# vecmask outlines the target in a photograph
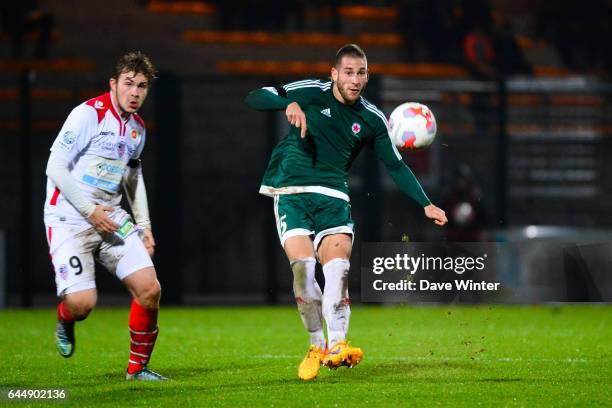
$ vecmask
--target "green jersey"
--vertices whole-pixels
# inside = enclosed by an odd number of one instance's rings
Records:
[[[258,110],[284,110],[291,102],[297,102],[306,116],[307,134],[305,138],[300,138],[300,129],[292,126],[288,134],[274,149],[260,188],[260,193],[271,196],[280,194],[317,193],[349,201],[348,173],[353,162],[364,146],[372,148],[379,159],[383,162],[399,189],[424,206],[431,203],[414,175],[404,162],[389,136],[388,123],[384,114],[374,105],[362,97],[352,105],[343,104],[334,97],[332,90],[333,82],[323,82],[319,80],[304,80],[287,84],[281,87],[266,87],[251,92],[246,99],[246,103],[251,107]]]

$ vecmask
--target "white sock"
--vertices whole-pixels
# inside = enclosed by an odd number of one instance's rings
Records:
[[[294,277],[293,284],[293,289],[298,309],[305,328],[310,333],[310,343],[324,349],[326,345],[323,327],[323,322],[321,300],[322,294],[319,286],[315,279],[315,272],[316,262],[315,258],[303,258],[290,262]]]
[[[325,284],[323,296],[323,313],[326,321],[329,346],[330,348],[339,341],[346,339],[346,334],[349,328],[350,310],[348,294],[348,276],[350,265],[348,259],[336,258],[326,263],[323,267],[323,271],[325,279]]]

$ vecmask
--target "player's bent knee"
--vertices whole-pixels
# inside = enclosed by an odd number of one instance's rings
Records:
[[[139,304],[146,308],[156,308],[161,296],[161,286],[158,280],[155,279],[150,282],[147,282],[137,294],[137,300]]]
[[[148,267],[136,271],[130,274],[123,279],[123,281],[126,286],[140,305],[148,309],[157,308],[161,293],[161,287],[153,267]]]
[[[156,279],[154,283],[151,287],[150,290],[150,294],[151,298],[156,300],[158,302],[161,296],[161,286],[158,280]]]
[[[69,310],[71,310],[72,315],[75,321],[80,321],[85,320],[92,311],[93,310],[93,306],[87,305],[78,305],[78,306],[71,308],[69,306]]]
[[[324,265],[336,259],[344,259],[348,261],[352,252],[352,236],[347,234],[336,234],[324,237],[319,247],[318,251],[322,264]]]
[[[310,236],[304,235],[299,235],[290,237],[285,241],[283,247],[287,256],[289,260],[296,259],[303,259],[307,258],[314,257],[314,250],[312,241]]]
[[[84,320],[91,312],[94,308],[96,304],[97,300],[97,296],[95,292],[91,293],[76,292],[65,296],[64,301],[73,317],[77,321]]]

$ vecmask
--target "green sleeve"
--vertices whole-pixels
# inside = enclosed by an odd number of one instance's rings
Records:
[[[424,191],[419,182],[411,170],[404,162],[401,156],[394,145],[393,145],[389,136],[386,124],[383,124],[381,120],[376,128],[376,133],[373,143],[373,148],[378,158],[383,162],[400,191],[412,198],[424,207],[431,204],[431,202]]]
[[[297,102],[302,108],[318,98],[331,86],[331,82],[324,82],[314,79],[307,79],[305,80],[297,81],[280,86],[272,87],[266,87],[253,91],[246,97],[245,101],[249,107],[259,110],[284,110],[291,102]]]
[[[423,207],[425,207],[431,204],[431,202],[424,191],[417,179],[409,167],[402,162],[401,165],[394,169],[388,167],[390,176],[391,176],[395,183],[402,192],[415,200]]]
[[[245,99],[246,104],[250,107],[257,110],[283,110],[293,101],[285,97],[279,96],[276,88],[272,87],[268,87],[255,90],[249,93]]]

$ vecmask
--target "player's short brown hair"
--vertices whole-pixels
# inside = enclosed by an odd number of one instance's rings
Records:
[[[112,77],[117,80],[122,72],[133,72],[136,74],[141,73],[146,77],[149,82],[157,78],[157,72],[148,56],[140,51],[133,51],[123,55],[117,62]]]
[[[346,44],[339,49],[336,54],[334,64],[336,68],[344,56],[350,56],[356,58],[363,58],[367,65],[367,58],[365,53],[362,48],[355,44]]]

